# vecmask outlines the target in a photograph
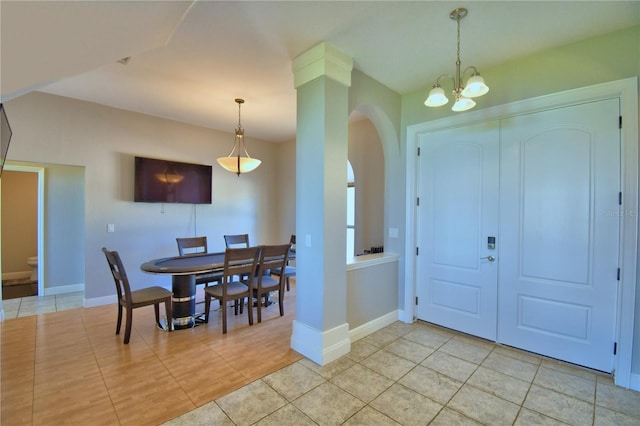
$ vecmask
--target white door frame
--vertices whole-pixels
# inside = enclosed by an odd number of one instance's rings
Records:
[[[416,270],[416,260],[414,255],[416,248],[416,217],[417,175],[418,163],[416,153],[419,135],[456,126],[473,124],[565,106],[609,98],[619,98],[623,124],[621,132],[622,161],[621,166],[621,183],[624,209],[621,210],[620,251],[621,280],[618,295],[618,304],[616,336],[618,350],[614,361],[616,385],[640,391],[640,377],[632,378],[633,329],[636,298],[636,277],[638,242],[638,79],[634,77],[534,98],[413,125],[407,127],[406,171],[407,206],[415,206],[406,210],[405,261],[405,286],[404,303],[405,309],[401,316],[402,321],[409,322],[415,320]]]
[[[44,185],[45,171],[44,167],[20,165],[21,164],[11,164],[11,162],[4,163],[4,170],[23,172],[30,172],[37,173],[38,177],[37,200],[37,234],[38,278],[38,296],[45,296],[44,283],[44,243]],[[1,288],[0,290],[0,297],[1,295]]]

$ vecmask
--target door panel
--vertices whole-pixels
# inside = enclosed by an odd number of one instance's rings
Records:
[[[417,318],[488,339],[496,339],[497,263],[482,258],[496,252],[487,248],[487,236],[496,236],[498,212],[498,122],[484,124],[424,135],[419,142],[421,151],[419,184],[420,205],[418,214],[420,250],[417,265],[417,293],[418,297]]]
[[[500,233],[502,237],[500,252],[499,282],[498,341],[507,344],[603,371],[612,371],[617,288],[616,274],[618,265],[619,217],[611,212],[617,212],[620,187],[620,143],[618,125],[618,99],[612,99],[515,117],[501,121],[500,180]]]

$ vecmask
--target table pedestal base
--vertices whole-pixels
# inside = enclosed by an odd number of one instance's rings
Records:
[[[173,328],[176,330],[194,327],[195,322],[194,318],[195,312],[195,275],[173,275],[172,280],[172,286],[173,296],[172,300],[173,322]]]

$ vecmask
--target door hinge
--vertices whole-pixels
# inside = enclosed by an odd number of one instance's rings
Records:
[[[420,255],[419,254],[419,247],[416,247],[416,256]]]
[[[416,296],[415,299],[415,305],[418,305],[418,296]]]
[[[616,355],[617,353],[617,342],[614,342],[613,350],[613,354]]]
[[[618,266],[617,271],[617,281],[620,281],[621,275],[621,270]]]
[[[421,198],[417,197],[417,206],[420,206],[420,199]]]
[[[420,151],[421,153],[420,148],[420,147],[417,147],[417,156],[420,156]]]
[[[622,192],[619,192],[618,197],[619,206],[620,205],[622,205]]]
[[[618,122],[619,126],[619,129],[622,129],[622,116],[619,116],[619,124]]]

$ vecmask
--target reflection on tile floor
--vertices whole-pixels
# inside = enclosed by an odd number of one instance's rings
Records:
[[[2,305],[5,319],[11,319],[60,311],[70,309],[83,307],[84,292],[72,292],[58,295],[40,296],[33,296],[11,299],[6,299],[2,301]]]
[[[406,324],[397,322],[353,344],[349,354],[323,368],[305,358],[166,423],[170,425],[425,425],[640,425],[640,393],[614,386],[611,376],[495,344],[424,323]]]

